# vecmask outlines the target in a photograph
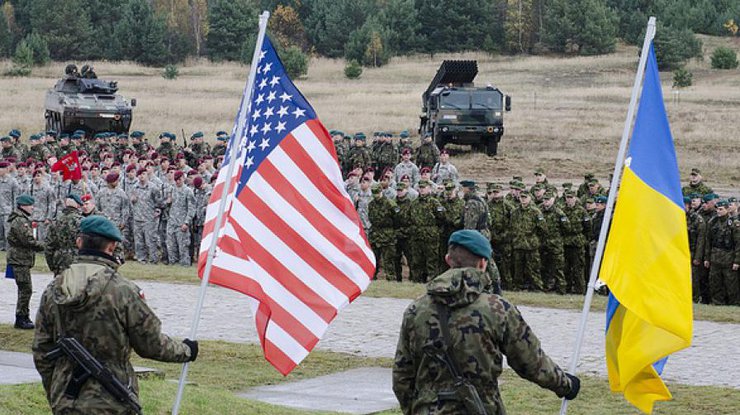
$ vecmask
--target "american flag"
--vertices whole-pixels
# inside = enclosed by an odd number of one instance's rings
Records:
[[[305,358],[321,338],[338,312],[356,298],[367,288],[375,270],[375,260],[352,202],[345,189],[331,138],[311,107],[289,78],[270,40],[265,36],[258,62],[252,97],[243,96],[228,146],[238,145],[237,155],[231,160],[228,149],[208,205],[199,257],[199,277],[203,278],[210,242],[218,236],[209,282],[239,291],[250,297],[253,315],[265,357],[277,370],[286,375]],[[214,230],[221,196],[230,188],[221,229]],[[226,177],[229,163],[236,163],[231,177]]]

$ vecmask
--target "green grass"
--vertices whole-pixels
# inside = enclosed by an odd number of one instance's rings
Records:
[[[264,360],[258,346],[204,340],[198,361],[190,365],[188,380],[182,411],[186,414],[312,414],[317,412],[298,411],[237,398],[233,393],[254,386],[304,379],[363,366],[391,366],[391,359],[372,359],[315,350],[289,377],[283,377]],[[728,388],[669,385],[674,397],[673,401],[657,404],[656,414],[686,415],[693,414],[740,414],[740,391]],[[501,379],[502,395],[510,414],[550,414],[558,412],[559,400],[550,392],[542,389],[520,378],[507,369]],[[605,414],[638,414],[620,395],[610,394],[607,381],[597,377],[585,376],[580,396],[570,405],[569,414]],[[0,414],[48,414],[48,407],[39,384],[0,387]],[[152,379],[140,381],[141,394],[146,414],[169,414],[176,390],[176,383]],[[0,325],[0,350],[29,351],[32,333],[13,329],[8,325]],[[156,362],[137,358],[132,359],[135,365],[159,368],[165,372],[167,379],[177,379],[182,365]],[[383,414],[401,414],[400,410],[392,410]]]

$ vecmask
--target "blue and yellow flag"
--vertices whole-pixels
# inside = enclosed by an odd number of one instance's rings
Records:
[[[655,401],[671,400],[672,396],[660,377],[668,355],[691,345],[692,319],[691,270],[687,228],[675,150],[665,109],[655,54],[651,44],[647,64],[641,98],[603,259],[599,277],[609,286],[611,292],[607,308],[606,345],[606,358],[611,391],[623,392],[626,399],[643,412],[651,413]]]

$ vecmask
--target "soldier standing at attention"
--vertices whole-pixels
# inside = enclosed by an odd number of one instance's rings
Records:
[[[511,256],[509,229],[511,225],[511,213],[515,207],[513,203],[505,199],[502,193],[503,188],[500,184],[492,183],[488,183],[487,188],[489,215],[489,226],[491,237],[490,239],[493,251],[493,261],[499,269],[503,288],[509,289],[511,283],[510,278]]]
[[[397,281],[402,281],[402,257],[405,256],[407,264],[411,266],[413,260],[410,242],[410,236],[412,221],[410,214],[411,199],[408,196],[408,185],[403,182],[398,182],[396,186],[397,195],[395,200],[398,208],[398,213],[396,225],[397,232],[396,249],[396,254],[394,260],[394,268]]]
[[[565,204],[562,209],[568,218],[571,225],[570,229],[566,233],[563,238],[565,266],[564,273],[566,280],[568,292],[574,294],[585,294],[585,258],[584,251],[587,244],[587,237],[590,236],[591,224],[591,217],[586,211],[578,202],[577,193],[571,189],[564,192],[565,198]]]
[[[348,171],[348,147],[344,141],[344,133],[336,130],[331,130],[330,134],[333,140],[334,147],[340,169],[342,173],[342,177],[345,177]]]
[[[475,182],[471,180],[464,180],[460,182],[463,192],[463,198],[465,202],[462,217],[462,225],[463,229],[470,229],[477,230],[486,237],[490,239],[490,232],[488,228],[489,216],[488,206],[486,202],[477,195],[477,186]]]
[[[560,294],[565,294],[567,287],[564,275],[564,258],[563,237],[571,230],[571,224],[567,216],[562,210],[555,205],[555,194],[548,191],[543,195],[542,212],[544,219],[544,231],[542,235],[542,240],[540,248],[540,253],[542,264],[542,275],[547,290],[556,292]]]
[[[56,202],[53,189],[45,181],[45,173],[42,167],[34,171],[29,193],[37,202],[34,208],[32,219],[37,225],[37,240],[44,242],[48,228],[53,218]]]
[[[2,149],[0,152],[0,158],[5,159],[9,158],[13,158],[20,159],[20,153],[17,149],[13,144],[10,136],[4,136],[0,138],[0,142],[2,145]]]
[[[411,185],[414,186],[418,183],[419,179],[420,173],[419,169],[417,165],[411,161],[411,149],[403,149],[401,155],[401,160],[394,170],[394,179],[396,183],[401,181],[402,177],[407,176],[411,179]]]
[[[441,222],[444,210],[438,199],[432,196],[431,182],[427,180],[419,180],[419,197],[410,203],[409,214],[413,226],[410,233],[411,253],[412,260],[410,268],[410,276],[412,281],[425,283],[430,278],[434,277],[437,273],[439,228],[439,223]]]
[[[538,339],[514,305],[498,295],[484,292],[485,271],[491,255],[491,248],[487,238],[472,230],[460,230],[451,235],[446,259],[451,268],[428,283],[426,295],[414,301],[404,313],[393,369],[393,389],[404,414],[461,414],[484,413],[491,415],[502,415],[506,413],[498,388],[498,378],[501,374],[504,354],[508,363],[520,376],[554,392],[557,396],[572,400],[578,395],[581,381],[575,376],[566,373],[545,354]],[[450,368],[454,369],[472,389],[460,387]],[[481,399],[483,408],[473,405],[470,398],[476,395]],[[463,390],[470,393],[461,396]]]
[[[706,235],[707,228],[706,223],[700,214],[691,208],[692,202],[692,198],[687,196],[684,199],[688,232],[689,247],[692,263],[692,298],[695,303],[701,302],[702,292],[702,285],[701,276],[706,270],[703,266],[705,249]]]
[[[392,134],[383,132],[385,133],[381,133],[380,142],[375,153],[376,154],[375,165],[375,179],[379,179],[381,174],[388,168],[394,168],[399,161],[399,155],[398,150],[392,141]]]
[[[739,274],[740,266],[740,222],[728,217],[728,200],[720,200],[716,205],[716,215],[709,222],[707,228],[707,241],[704,258],[704,266],[709,269],[709,284],[712,304],[719,305],[740,305],[737,301],[740,296],[738,292],[740,288]]]
[[[541,264],[539,252],[540,238],[544,225],[544,218],[540,210],[532,204],[530,193],[522,191],[520,195],[520,204],[512,211],[511,220],[512,270],[512,289],[524,289],[537,292],[542,290],[541,271]]]
[[[457,183],[459,177],[457,168],[449,162],[449,152],[445,149],[440,150],[439,162],[435,164],[435,165],[431,171],[432,175],[431,178],[436,185],[441,185],[448,180],[450,180]]]
[[[158,219],[161,212],[160,207],[162,203],[162,197],[158,187],[149,181],[146,169],[142,168],[137,171],[138,181],[129,192],[131,198],[134,236],[135,257],[138,262],[156,264],[159,259],[157,250],[158,246],[158,237],[157,233]]]
[[[211,150],[211,156],[214,158],[225,155],[228,141],[230,136],[224,131],[219,131],[216,138],[216,142]]]
[[[185,178],[182,171],[176,171],[174,174],[174,180],[175,184],[172,189],[170,210],[166,229],[168,256],[169,264],[173,264],[178,263],[183,266],[189,266],[191,262],[190,249],[192,221],[196,211],[195,199],[193,191],[190,187],[184,185]]]
[[[45,254],[46,261],[49,268],[55,275],[58,275],[72,264],[77,252],[75,245],[80,222],[82,218],[80,210],[83,203],[79,195],[72,193],[67,196],[64,202],[65,206],[60,216],[51,224],[46,241]]]
[[[441,205],[445,209],[442,215],[442,222],[440,228],[440,233],[438,255],[438,271],[446,270],[448,266],[445,260],[446,251],[449,238],[452,233],[462,228],[462,214],[465,202],[458,196],[456,182],[449,181],[444,184],[444,194],[440,201]]]
[[[436,145],[432,140],[432,136],[429,132],[424,135],[420,146],[416,150],[414,159],[416,164],[419,168],[427,167],[431,170],[439,161],[440,151]]]
[[[15,179],[8,174],[9,163],[6,161],[0,161],[0,250],[4,252],[7,248],[7,244],[6,242],[9,230],[8,217],[12,213],[16,199],[20,194],[19,186]]]
[[[684,196],[687,196],[693,193],[697,193],[703,195],[713,193],[713,190],[703,182],[701,171],[697,168],[692,168],[689,178],[689,184],[681,189]]]
[[[397,277],[395,273],[395,269],[394,262],[396,254],[396,230],[395,228],[397,215],[399,210],[394,201],[383,196],[381,185],[377,183],[372,185],[371,190],[373,199],[368,203],[368,217],[371,225],[368,237],[371,247],[376,257],[376,261],[380,266],[376,268],[376,276],[379,269],[383,270],[386,280],[391,281],[396,281]]]
[[[32,230],[31,217],[35,200],[29,195],[24,194],[17,197],[15,203],[17,207],[10,215],[8,219],[9,229],[7,238],[8,248],[7,264],[11,267],[16,282],[18,293],[16,309],[16,318],[14,327],[21,329],[33,329],[34,325],[29,317],[29,305],[32,294],[32,282],[30,270],[35,265],[35,252],[44,251],[44,245],[34,239]]]
[[[359,166],[364,171],[372,165],[371,153],[366,146],[366,137],[364,133],[359,132],[354,135],[354,146],[348,150],[348,159],[349,165],[356,169]]]
[[[167,362],[179,362],[194,361],[198,354],[198,342],[186,339],[180,343],[161,332],[161,322],[145,302],[143,292],[133,283],[121,276],[117,271],[119,265],[111,255],[123,237],[116,226],[104,217],[93,215],[82,220],[76,245],[79,249],[78,258],[72,266],[49,284],[43,293],[36,320],[37,324],[32,348],[35,366],[41,376],[47,399],[53,413],[88,413],[129,414],[133,413],[130,407],[116,399],[93,378],[78,384],[79,388],[71,397],[68,385],[74,381],[75,363],[64,357],[53,360],[46,359],[45,355],[51,351],[62,336],[74,338],[120,382],[128,386],[138,398],[137,377],[130,362],[132,350],[142,357]]]

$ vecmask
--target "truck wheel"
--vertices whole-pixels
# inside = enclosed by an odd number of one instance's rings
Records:
[[[497,155],[498,143],[499,142],[498,138],[493,138],[488,141],[488,142],[486,146],[486,152],[488,156],[493,156]]]
[[[436,145],[440,150],[444,148],[446,144],[446,140],[442,134],[436,133],[434,136],[434,141]]]

